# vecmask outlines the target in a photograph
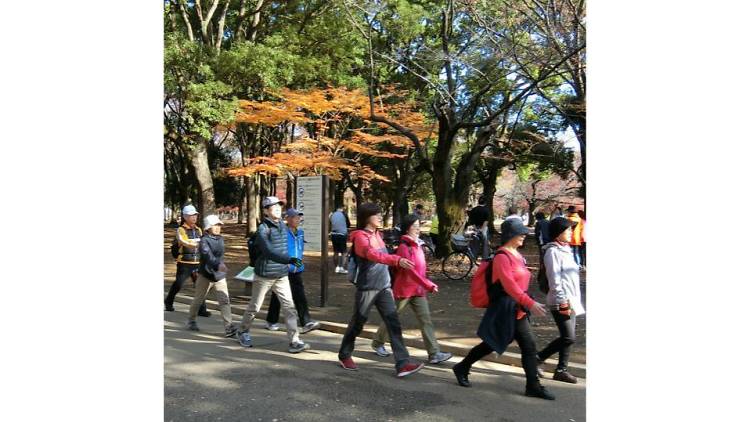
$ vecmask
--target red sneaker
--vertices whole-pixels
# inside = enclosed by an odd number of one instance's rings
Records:
[[[341,360],[339,360],[340,365],[345,369],[348,370],[358,370],[358,368],[351,357]]]
[[[419,364],[413,363],[406,363],[402,368],[397,371],[397,377],[404,377],[416,372],[420,371],[424,366],[423,362]]]

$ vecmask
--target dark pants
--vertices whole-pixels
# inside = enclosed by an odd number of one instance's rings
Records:
[[[375,306],[384,322],[389,335],[397,370],[408,362],[409,356],[403,341],[402,331],[392,290],[389,288],[381,290],[356,290],[355,299],[354,314],[347,327],[339,352],[339,359],[342,360],[351,357],[355,344],[356,337],[361,333],[372,306]]]
[[[165,306],[173,306],[174,300],[177,294],[181,289],[185,281],[190,278],[192,273],[198,269],[199,265],[197,264],[193,264],[179,263],[178,261],[177,266],[176,277],[175,281],[171,286],[167,296],[164,301]],[[198,313],[205,313],[206,309],[205,300],[200,306]]]
[[[559,353],[559,358],[557,368],[558,371],[563,371],[567,369],[571,348],[575,341],[575,330],[576,320],[575,316],[569,316],[561,314],[557,311],[553,310],[551,312],[560,333],[560,337],[551,342],[547,347],[538,354],[540,360],[544,361],[555,353]]]
[[[571,248],[576,264],[581,265],[582,265],[581,251],[581,247],[579,246],[575,246],[571,245]]]
[[[302,273],[289,273],[288,275],[293,301],[299,317],[299,324],[303,326],[311,321],[307,299],[306,298],[303,284]],[[279,322],[280,302],[276,294],[272,292],[266,320],[269,323],[274,324]]]
[[[519,320],[516,320],[514,338],[521,350],[522,356],[522,365],[526,376],[527,386],[532,386],[539,383],[537,372],[536,349],[535,343],[528,317],[525,317]],[[473,364],[492,352],[494,350],[484,341],[473,348],[467,355],[458,365],[468,370]]]
[[[580,247],[580,253],[581,265],[585,266],[586,264],[586,244],[584,241]]]

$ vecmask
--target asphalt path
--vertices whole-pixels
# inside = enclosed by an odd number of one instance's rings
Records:
[[[222,324],[216,310],[210,318],[197,318],[201,332],[186,331],[187,305],[175,302],[176,312],[164,312],[165,421],[401,421],[499,421],[504,422],[585,421],[585,379],[574,385],[548,380],[541,381],[557,398],[554,402],[523,396],[525,382],[521,368],[479,361],[474,367],[470,376],[473,388],[458,387],[450,367],[461,359],[456,357],[439,365],[427,365],[420,372],[401,379],[396,378],[393,357],[381,358],[372,353],[367,339],[358,339],[353,358],[359,366],[359,371],[347,371],[338,366],[337,353],[342,335],[318,330],[303,335],[301,339],[311,345],[313,349],[297,354],[289,354],[286,333],[264,330],[262,321],[256,320],[251,330],[254,346],[247,349],[240,346],[235,339],[224,338]],[[408,348],[413,359],[426,361],[425,350]]]

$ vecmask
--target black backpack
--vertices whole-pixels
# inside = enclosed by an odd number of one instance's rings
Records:
[[[540,263],[539,270],[537,276],[538,287],[542,293],[547,294],[549,291],[549,281],[547,277],[545,264],[544,263],[544,254],[546,254],[545,250],[544,253],[540,258]]]
[[[260,257],[261,253],[260,247],[256,241],[258,233],[260,226],[257,231],[251,234],[247,241],[249,257],[249,262],[250,266],[255,267],[257,259]],[[265,225],[270,230],[269,226],[262,221],[259,225]],[[268,237],[270,241],[270,232],[269,230]]]

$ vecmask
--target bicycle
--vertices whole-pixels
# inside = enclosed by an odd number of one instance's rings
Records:
[[[442,272],[449,280],[460,280],[466,278],[471,272],[474,266],[477,265],[477,255],[470,245],[481,238],[474,232],[468,233],[469,237],[467,240],[466,236],[458,235],[451,235],[451,243],[453,251],[442,260]]]
[[[393,228],[384,230],[381,232],[383,237],[384,242],[389,253],[394,254],[399,245],[401,236],[400,230],[397,226]],[[421,246],[426,260],[428,262],[435,257],[434,246],[430,237],[425,234],[420,234],[420,239],[424,242]]]

